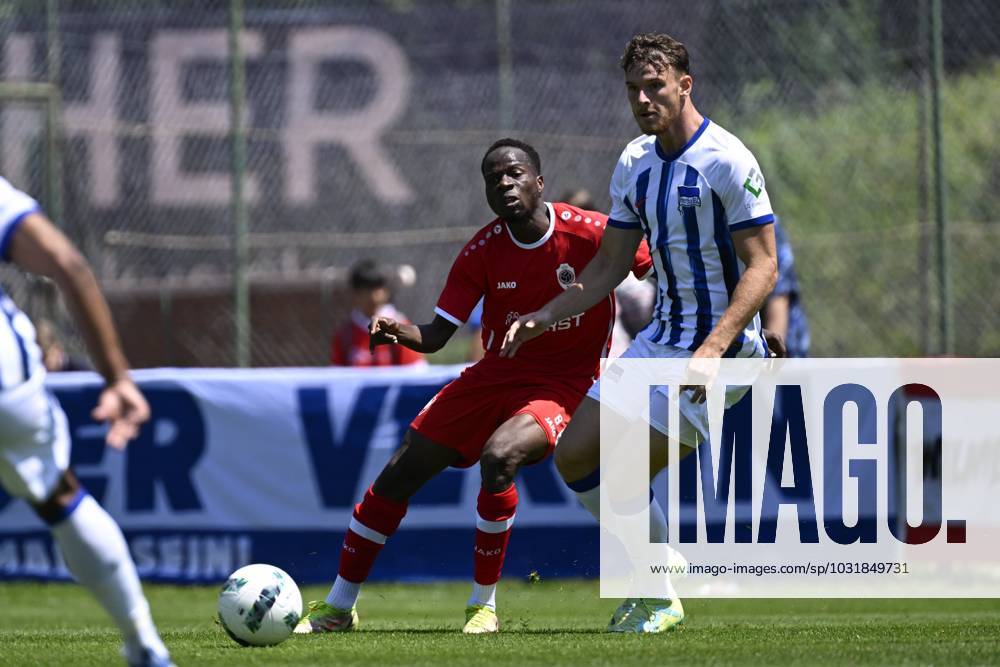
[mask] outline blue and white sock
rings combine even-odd
[[[567,482],[568,487],[575,492],[582,505],[600,522],[600,468],[580,480],[573,482]],[[668,555],[668,563],[676,560],[675,556],[671,554],[672,550],[666,543],[668,539],[668,527],[665,515],[650,488],[649,494],[650,542],[657,543],[663,543]],[[674,591],[668,575],[668,589],[671,597],[677,597]]]
[[[568,487],[575,492],[580,502],[596,519],[600,520],[600,472],[599,467],[586,477],[574,482],[567,482]],[[655,499],[651,488],[649,494],[650,528],[650,541],[655,542],[666,542],[668,535],[666,517]]]
[[[122,632],[126,656],[129,660],[147,653],[164,658],[168,653],[157,632],[123,534],[113,519],[89,494],[81,490],[62,518],[50,527],[53,536],[61,548],[67,567],[80,584],[90,591],[112,618]]]

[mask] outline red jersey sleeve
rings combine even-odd
[[[646,278],[652,270],[653,266],[652,260],[646,239],[642,239],[636,253],[631,271],[635,277],[641,280]]]
[[[646,278],[654,267],[647,242],[643,237],[636,251],[631,271],[635,277],[641,280]],[[608,225],[608,216],[598,212],[573,209],[579,214],[586,216],[585,220],[589,222],[592,218],[596,221],[595,224],[600,223],[605,230]]]
[[[481,233],[477,235],[461,249],[451,269],[435,309],[436,314],[448,320],[457,326],[462,326],[468,319],[471,313],[485,292],[486,284],[486,275],[484,263],[484,251],[478,244]]]

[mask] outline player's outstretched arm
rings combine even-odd
[[[541,309],[523,316],[511,324],[501,346],[500,356],[513,357],[522,343],[540,335],[554,323],[585,311],[609,294],[625,278],[634,262],[637,249],[643,237],[641,230],[621,229],[609,226],[605,232],[598,250],[575,283]]]
[[[108,444],[119,449],[137,435],[139,427],[149,418],[149,405],[129,376],[127,363],[108,307],[89,264],[68,239],[41,213],[31,213],[23,220],[11,239],[10,260],[28,271],[50,278],[57,284],[84,338],[96,368],[107,383],[91,416],[96,420],[110,422],[110,427],[106,439]]]
[[[417,325],[401,323],[391,318],[373,316],[369,329],[370,338],[369,342],[372,352],[376,346],[386,344],[399,344],[421,353],[434,353],[441,349],[448,341],[458,328],[455,324],[436,314],[433,321],[427,324]]]

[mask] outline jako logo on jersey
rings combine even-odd
[[[566,289],[575,283],[576,279],[575,269],[567,263],[562,263],[556,270],[557,279],[560,285],[564,289]]]
[[[512,289],[517,289],[517,281],[501,281],[497,283],[497,290]]]
[[[684,208],[692,208],[701,206],[700,189],[698,186],[683,186],[678,186],[678,210],[682,213]]]

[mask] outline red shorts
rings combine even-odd
[[[459,451],[463,460],[454,467],[469,467],[479,460],[484,446],[496,429],[513,416],[524,413],[532,416],[543,430],[548,441],[547,457],[551,453],[559,436],[568,424],[571,415],[583,398],[591,383],[589,379],[582,382],[500,378],[494,373],[485,373],[474,366],[467,369],[456,379],[443,388],[421,411],[411,423],[412,429],[434,442]]]

